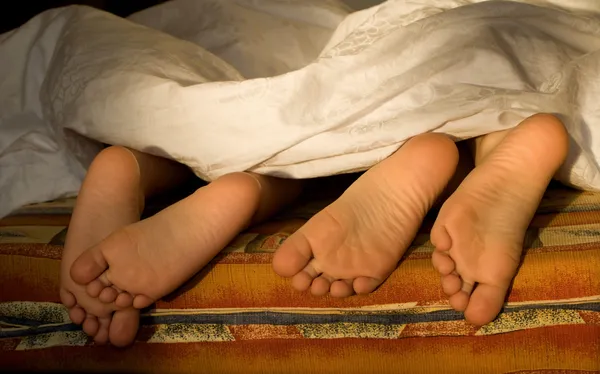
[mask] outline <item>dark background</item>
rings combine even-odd
[[[74,4],[82,4],[105,10],[120,16],[125,17],[135,12],[163,2],[165,0],[82,0],[78,1],[58,0],[12,0],[3,2],[0,6],[0,34],[20,26],[38,13],[48,9]]]
[[[107,11],[122,17],[125,17],[133,13],[164,2],[167,0],[74,0],[6,0],[0,4],[0,34],[20,26],[38,13],[48,9],[74,4],[83,4]],[[382,0],[344,0],[345,3],[354,9],[363,9],[382,2]]]

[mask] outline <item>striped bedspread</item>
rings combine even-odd
[[[270,266],[272,254],[283,241],[312,215],[330,201],[329,197],[306,200],[270,222],[251,229],[234,240],[209,266],[180,289],[143,313],[142,325],[135,344],[126,350],[93,345],[79,327],[71,324],[65,310],[58,301],[59,262],[73,199],[29,206],[0,221],[0,369],[82,370],[157,373],[485,373],[600,373],[600,194],[578,192],[554,185],[547,193],[528,232],[524,259],[504,310],[496,321],[479,328],[467,324],[460,314],[449,308],[430,260],[432,248],[428,236],[431,220],[426,222],[402,263],[388,281],[373,294],[342,299],[312,296],[294,291],[286,280],[275,275]]]

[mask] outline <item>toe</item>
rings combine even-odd
[[[352,286],[354,280],[337,280],[331,284],[330,291],[331,296],[339,298],[348,297],[354,294],[354,290]]]
[[[311,260],[301,271],[296,273],[292,278],[292,285],[296,290],[301,291],[305,291],[309,289],[313,281],[316,277],[320,275],[320,273],[315,266],[316,264],[314,260]]]
[[[110,303],[114,302],[119,294],[114,288],[110,287],[105,287],[101,292],[98,298],[98,299],[104,303]]]
[[[60,299],[63,305],[64,305],[68,308],[73,308],[76,304],[77,302],[75,296],[70,292],[65,289],[61,288],[60,291]]]
[[[462,282],[459,276],[454,273],[449,274],[441,276],[441,283],[443,291],[446,295],[451,296],[461,291]]]
[[[372,292],[380,285],[382,281],[374,278],[366,277],[357,277],[353,283],[353,287],[354,291],[358,294],[367,294]]]
[[[138,330],[139,322],[139,310],[131,308],[124,310],[115,312],[112,319],[109,330],[109,339],[112,345],[119,347],[124,347],[132,343],[135,339]]]
[[[470,297],[474,287],[474,282],[468,281],[461,279],[461,286],[459,291],[454,294],[450,296],[449,301],[451,306],[457,311],[463,312],[466,310],[470,300]]]
[[[99,327],[98,328],[98,332],[95,334],[94,339],[94,343],[103,345],[109,342],[109,330],[111,319],[111,317],[106,317],[102,318],[98,318]]]
[[[455,310],[459,312],[464,312],[468,306],[469,300],[470,295],[462,291],[459,291],[449,297],[449,302],[451,307]]]
[[[291,277],[299,273],[302,269],[306,267],[312,257],[312,250],[309,242],[307,238],[300,230],[290,236],[277,250],[273,259],[272,265],[275,272],[282,277]]]
[[[430,237],[431,242],[435,248],[439,251],[447,251],[451,249],[452,243],[451,237],[444,226],[440,221],[436,219],[436,221],[433,226],[431,230]]]
[[[309,289],[313,281],[314,277],[309,274],[306,272],[302,271],[294,276],[292,279],[292,287],[297,290],[300,291],[305,291]]]
[[[108,265],[101,252],[100,247],[96,246],[82,253],[74,262],[69,273],[74,281],[80,284],[85,285],[97,278],[107,269]]]
[[[86,317],[86,313],[82,308],[78,306],[73,306],[69,311],[69,317],[74,324],[80,325],[83,323]]]
[[[87,315],[84,322],[82,327],[84,332],[88,335],[90,336],[94,336],[97,334],[99,327],[98,319],[94,316],[90,314],[87,314]]]
[[[142,309],[147,307],[153,304],[156,300],[153,299],[145,295],[136,295],[133,299],[133,307],[137,309]]]
[[[101,281],[97,280],[94,280],[87,284],[86,289],[87,294],[91,297],[95,298],[99,297],[100,293],[104,290],[105,286]]]
[[[495,286],[497,285],[478,284],[471,296],[468,306],[465,311],[465,317],[469,323],[479,326],[484,325],[494,320],[500,312],[503,306],[509,286],[505,285]]]
[[[455,270],[455,262],[447,254],[447,252],[443,252],[437,250],[432,253],[432,263],[434,268],[442,275],[448,275]]]
[[[323,273],[322,275],[314,279],[311,285],[311,293],[315,296],[323,296],[330,292],[331,283],[336,280],[330,277]]]
[[[127,308],[133,306],[133,298],[130,293],[125,292],[121,292],[117,297],[115,301],[115,305],[118,307],[123,308]]]

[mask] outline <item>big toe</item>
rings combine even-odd
[[[82,285],[85,285],[91,282],[97,278],[107,269],[108,265],[99,247],[95,247],[83,252],[74,262],[70,270],[71,278],[76,282]]]
[[[124,347],[129,345],[134,342],[138,330],[140,313],[137,309],[131,308],[115,312],[111,322],[108,336],[112,345],[119,347]]]
[[[305,235],[300,231],[298,231],[285,240],[285,242],[277,250],[274,256],[272,265],[275,272],[282,277],[292,277],[303,270],[312,258],[312,252],[310,244]]]
[[[478,326],[482,326],[494,320],[502,310],[508,289],[508,285],[499,285],[501,286],[482,284],[478,284],[471,296],[467,307],[464,314],[467,321],[472,324]]]

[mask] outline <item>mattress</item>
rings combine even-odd
[[[74,200],[62,200],[24,207],[0,222],[0,361],[2,369],[45,370],[82,370],[157,373],[334,373],[583,373],[600,372],[600,194],[575,191],[556,185],[549,189],[528,232],[523,263],[515,280],[505,309],[496,321],[479,328],[467,324],[461,315],[450,308],[440,287],[439,277],[430,263],[432,248],[428,235],[432,220],[428,218],[401,264],[388,281],[371,295],[337,299],[313,296],[294,291],[288,281],[277,276],[270,267],[273,251],[312,215],[332,200],[347,180],[327,179],[321,187],[312,190],[296,205],[269,222],[250,229],[237,238],[199,274],[174,293],[144,312],[140,331],[133,346],[123,349],[94,345],[80,329],[71,323],[58,298],[59,264],[67,226]],[[164,202],[153,204],[155,211]]]

